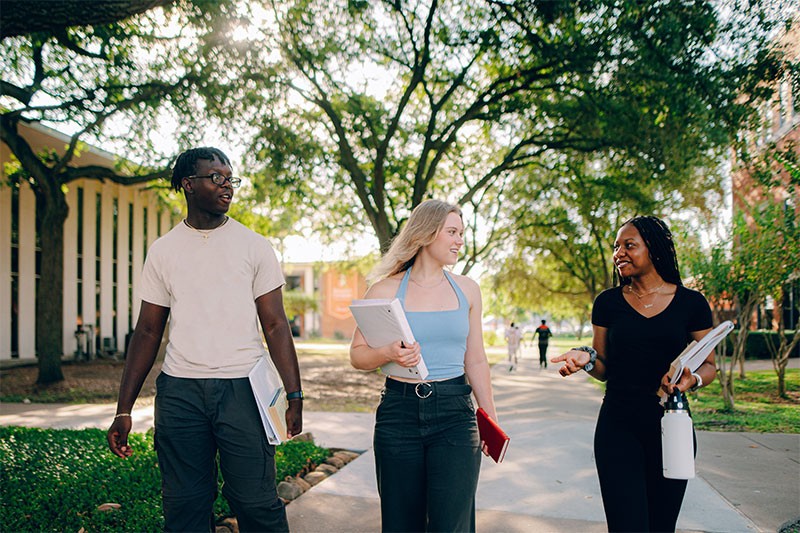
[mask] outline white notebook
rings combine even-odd
[[[263,425],[270,444],[277,445],[287,440],[287,428],[285,420],[287,405],[284,391],[280,377],[272,362],[266,357],[262,357],[249,372],[248,376],[256,401]]]
[[[391,300],[379,299],[353,300],[349,307],[362,334],[370,347],[377,348],[395,342],[399,340],[407,344],[413,344],[415,340],[400,301],[396,298]],[[415,367],[403,367],[393,362],[383,365],[380,370],[385,374],[400,377],[415,379],[425,379],[429,373],[422,357]]]
[[[691,372],[696,371],[705,360],[714,348],[734,329],[734,324],[730,321],[724,321],[706,335],[699,341],[693,341],[687,345],[683,352],[672,361],[670,368],[670,383],[675,384],[679,380],[684,368],[689,368]],[[666,395],[662,390],[658,390],[662,405],[666,402]]]

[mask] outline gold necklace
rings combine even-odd
[[[212,232],[220,228],[226,224],[229,218],[229,217],[225,216],[224,220],[217,226],[213,228],[209,229],[199,229],[191,225],[188,221],[188,219],[184,219],[185,225],[194,231],[198,233],[207,241],[207,240]]]
[[[662,284],[656,288],[652,289],[640,294],[633,290],[632,285],[627,285],[628,292],[636,296],[639,301],[644,297],[656,293],[665,286],[665,282],[662,282]],[[656,302],[654,300],[651,304],[646,304],[642,303],[642,306],[646,309],[652,308]]]
[[[445,274],[443,270],[441,279],[439,281],[432,285],[424,285],[409,277],[410,280],[421,288],[430,289],[434,288],[438,286],[443,282],[445,278]]]

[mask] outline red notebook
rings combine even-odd
[[[508,447],[510,439],[506,433],[502,430],[495,420],[491,419],[483,409],[479,408],[476,413],[482,448],[485,446],[488,453],[497,463],[501,463]]]

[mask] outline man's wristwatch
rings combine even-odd
[[[303,400],[304,398],[304,394],[302,390],[298,390],[300,391],[291,392],[286,394],[286,396],[287,400],[291,400],[298,399]]]
[[[577,347],[572,350],[583,351],[589,354],[590,358],[589,362],[586,363],[583,368],[587,373],[594,369],[597,356],[597,352],[591,347],[585,346]]]

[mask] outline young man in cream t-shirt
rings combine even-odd
[[[196,148],[179,155],[173,170],[172,187],[184,193],[187,204],[187,218],[153,244],[147,254],[139,291],[142,302],[139,318],[128,349],[115,418],[108,432],[109,447],[118,457],[129,457],[132,452],[126,441],[133,424],[129,413],[154,362],[168,317],[170,321],[169,341],[157,388],[155,411],[155,444],[161,471],[166,531],[214,531],[213,505],[217,491],[217,453],[225,482],[223,492],[238,520],[240,531],[289,531],[284,507],[275,490],[274,446],[268,443],[247,375],[256,362],[266,354],[258,325],[263,329],[271,357],[281,377],[289,400],[286,418],[289,438],[302,432],[302,395],[298,364],[289,325],[282,305],[283,274],[274,252],[267,240],[226,215],[240,179],[233,177],[229,159],[216,148]]]

